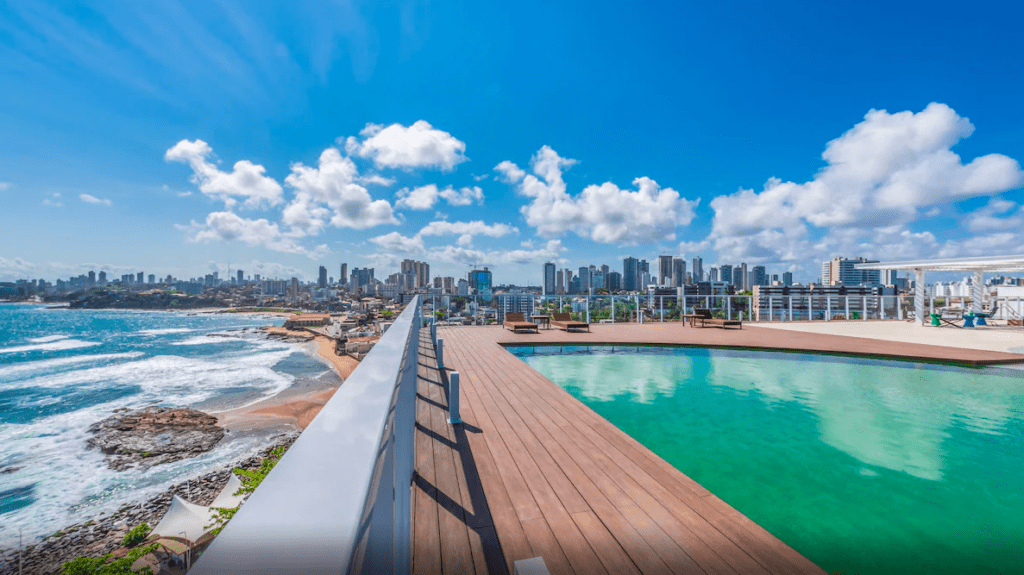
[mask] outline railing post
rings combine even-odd
[[[791,295],[789,296],[788,297],[788,301],[789,321],[792,322],[793,320],[793,296]]]
[[[831,296],[829,295],[827,296],[826,315],[825,320],[830,321],[832,315],[831,308]]]
[[[611,317],[612,323],[615,323],[615,296],[611,294]]]
[[[849,308],[849,297],[848,295],[844,297],[845,313],[845,319],[848,320],[850,319]]]
[[[444,345],[443,342],[443,338],[438,338],[436,342],[436,358],[439,372],[444,369],[443,354]]]
[[[459,399],[460,395],[459,384],[459,374],[456,370],[449,373],[449,395],[448,399],[449,405],[449,414],[448,423],[453,425],[462,423],[459,410],[460,406]]]
[[[732,319],[731,310],[731,302],[732,296],[727,295],[726,298],[727,315],[727,319],[731,320]]]
[[[866,296],[862,296],[862,313],[863,315],[862,320],[866,321],[867,319],[867,298]]]
[[[436,320],[430,322],[430,334],[432,343],[436,348],[437,344],[437,325]]]

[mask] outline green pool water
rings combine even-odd
[[[1024,371],[1004,368],[973,369],[899,362],[796,354],[672,348],[528,348],[509,349],[532,367],[830,573],[1024,573]]]

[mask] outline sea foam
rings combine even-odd
[[[66,339],[62,338],[57,340],[53,340],[43,343],[37,343],[33,345],[18,346],[5,348],[0,348],[0,354],[22,353],[36,351],[61,351],[102,345],[98,342],[93,342],[71,339]]]

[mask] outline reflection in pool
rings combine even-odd
[[[1024,371],[1004,368],[971,369],[914,363],[795,354],[678,348],[527,348],[509,348],[529,365],[831,573],[959,573],[1024,572]]]

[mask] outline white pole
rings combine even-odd
[[[862,302],[862,320],[865,321],[867,320],[867,298],[866,296],[862,296],[863,301]]]
[[[774,321],[773,312],[773,298],[769,297],[768,299],[769,317],[769,321]]]
[[[660,296],[659,297],[660,319],[661,322],[664,322],[664,295]]]
[[[459,407],[460,408],[459,374],[456,370],[449,374],[449,414],[448,423],[453,425],[461,423]]]
[[[615,297],[613,294],[611,297],[611,317],[612,323],[615,323]]]
[[[438,369],[439,371],[444,369],[443,352],[444,349],[443,338],[439,338],[437,341],[436,350],[436,357]]]
[[[924,326],[925,304],[925,270],[921,269],[915,269],[915,288],[914,295],[915,317],[915,323],[919,326]],[[934,313],[934,299],[929,297],[931,313]]]
[[[845,319],[848,320],[850,319],[849,306],[849,295],[846,295],[844,299],[845,313]]]
[[[827,303],[826,305],[827,311],[825,320],[830,322],[832,314],[831,309],[831,295],[827,295],[826,297],[827,299]]]
[[[789,321],[792,322],[793,320],[793,296],[791,295],[789,296],[788,297],[788,301]]]
[[[982,312],[984,295],[983,272],[977,270],[974,274],[972,285],[972,311],[976,316]]]
[[[731,314],[731,302],[732,296],[726,295],[727,313],[727,319],[731,320],[732,319]]]
[[[814,320],[813,319],[813,303],[812,294],[808,294],[808,321]]]

